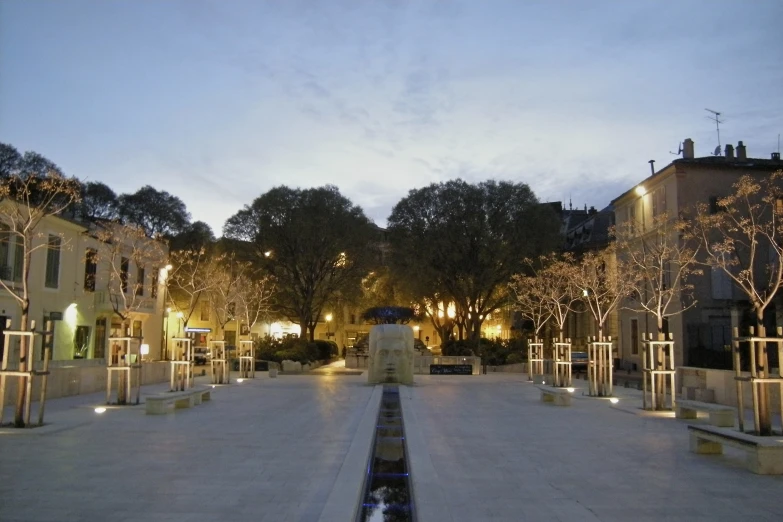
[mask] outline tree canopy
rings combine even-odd
[[[295,189],[279,185],[262,195],[227,221],[223,232],[225,237],[245,241],[251,246],[250,254],[253,261],[266,269],[278,281],[274,308],[277,313],[301,325],[302,333],[313,340],[315,327],[326,303],[340,293],[344,296],[358,292],[362,278],[369,272],[376,258],[377,229],[365,215],[361,208],[354,205],[334,186],[306,189]]]
[[[164,191],[160,191],[151,186],[147,185],[132,194],[124,194],[119,197],[119,210],[120,216],[124,223],[140,226],[145,232],[148,237],[165,236],[173,236],[183,231],[189,224],[191,217],[181,199]]]
[[[463,317],[471,337],[478,338],[482,322],[487,315],[507,303],[509,296],[507,285],[513,274],[523,272],[523,259],[536,257],[554,249],[561,243],[558,217],[549,205],[541,205],[527,184],[492,180],[474,184],[458,179],[413,190],[393,208],[388,224],[392,268],[399,278],[406,279],[413,292],[423,296],[434,288],[440,290],[456,304],[458,317]]]
[[[101,182],[92,181],[82,184],[81,193],[81,201],[78,211],[82,219],[93,221],[98,220],[117,220],[119,217],[119,204],[117,195],[109,186]]]

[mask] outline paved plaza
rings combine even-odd
[[[159,416],[146,415],[143,406],[111,408],[98,416],[92,408],[101,404],[102,394],[53,400],[47,404],[47,427],[29,430],[0,429],[0,520],[7,522],[99,521],[130,522],[251,520],[269,522],[300,521],[350,522],[359,497],[380,398],[380,387],[366,385],[366,376],[324,372],[313,375],[282,375],[273,380],[263,373],[255,379],[216,388],[209,403]],[[538,390],[519,373],[473,376],[416,376],[415,386],[400,388],[418,522],[537,521],[758,521],[783,519],[783,477],[753,475],[743,467],[743,455],[728,448],[725,456],[694,455],[688,451],[687,423],[665,414],[650,415],[640,412],[641,392],[616,388],[621,403],[613,406],[607,400],[582,397],[586,382],[580,380],[570,408],[541,404]],[[162,392],[166,385],[146,386],[141,395]]]

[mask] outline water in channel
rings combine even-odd
[[[376,428],[374,444],[368,468],[362,507],[357,522],[415,522],[410,485],[408,467],[406,460],[404,431],[398,387],[394,385],[384,385]]]

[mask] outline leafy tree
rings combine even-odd
[[[389,219],[389,237],[392,252],[391,263],[396,274],[413,279],[412,286],[420,291],[429,285],[443,290],[455,304],[457,321],[464,320],[471,338],[478,339],[484,318],[504,305],[509,301],[508,283],[513,274],[521,272],[523,259],[551,251],[560,244],[559,220],[550,206],[540,204],[528,186],[522,183],[490,181],[472,185],[460,179],[413,190],[395,206]]]
[[[117,195],[110,187],[101,182],[91,181],[82,185],[81,194],[81,202],[78,210],[81,218],[89,221],[104,220],[113,221],[119,219],[119,204]]]
[[[375,307],[367,309],[362,313],[361,318],[374,324],[406,324],[412,320],[416,319],[416,313],[412,308],[393,306],[386,306],[382,307]]]
[[[79,201],[80,187],[78,180],[64,177],[53,163],[34,153],[26,153],[16,170],[10,171],[0,181],[0,227],[2,227],[2,240],[14,245],[21,254],[18,258],[19,281],[9,284],[4,278],[0,278],[0,285],[19,305],[21,312],[20,330],[27,330],[29,326],[29,310],[30,304],[29,275],[33,251],[51,248],[63,248],[61,239],[54,244],[49,241],[39,241],[40,227],[46,218],[58,215],[72,204]],[[18,386],[14,425],[24,427],[24,406],[26,391],[24,386]],[[23,360],[32,348],[29,344],[29,337],[22,336],[20,343],[20,356]],[[52,170],[43,173],[39,172],[43,165],[55,166]]]
[[[170,241],[170,246],[172,250],[199,250],[202,248],[210,248],[215,242],[215,237],[211,228],[208,224],[202,221],[197,221],[190,224],[181,232],[172,237]]]
[[[339,293],[344,297],[359,290],[361,281],[371,269],[376,257],[374,248],[377,238],[377,229],[364,214],[361,208],[354,205],[333,186],[308,189],[295,189],[279,186],[264,194],[229,219],[224,228],[224,237],[246,241],[252,245],[251,255],[256,265],[262,267],[276,279],[278,291],[275,298],[275,311],[299,324],[304,335],[313,340],[316,325],[325,305]]]
[[[149,185],[143,187],[133,194],[124,194],[119,197],[119,214],[124,223],[140,226],[145,232],[148,237],[167,236],[172,236],[184,231],[191,219],[185,205],[179,198],[164,191],[160,191]]]
[[[14,174],[17,174],[21,164],[22,157],[16,148],[8,144],[0,142],[0,177],[6,178]]]
[[[693,228],[706,254],[706,265],[724,272],[748,299],[756,317],[758,337],[765,337],[764,314],[783,284],[783,241],[783,170],[779,170],[765,178],[759,179],[749,175],[742,176],[733,186],[733,192],[728,196],[717,201],[720,212],[714,212],[705,204],[697,205]],[[771,398],[766,387],[761,386],[758,394],[759,416],[759,435],[772,435],[772,428],[769,404]],[[756,357],[757,373],[761,379],[770,375],[770,364],[766,343],[758,342]]]

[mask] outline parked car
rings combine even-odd
[[[571,356],[571,365],[573,373],[577,373],[581,372],[586,373],[589,364],[587,352],[577,351],[572,351]]]
[[[210,356],[209,351],[207,347],[200,347],[196,346],[198,347],[194,347],[194,357],[193,355],[195,365],[206,365],[209,360]]]

